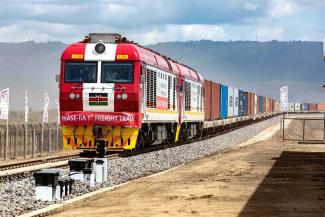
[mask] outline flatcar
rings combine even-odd
[[[92,33],[80,42],[69,45],[62,53],[59,81],[60,103],[60,116],[64,148],[81,149],[87,151],[97,151],[102,154],[108,151],[130,151],[136,149],[158,144],[175,142],[181,140],[201,136],[208,122],[240,117],[255,118],[257,114],[266,113],[274,113],[277,109],[269,107],[271,103],[264,97],[232,87],[205,80],[202,75],[192,68],[130,41],[118,34],[104,33]]]

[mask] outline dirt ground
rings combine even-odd
[[[155,216],[197,216],[228,217],[232,216],[247,217],[279,216],[283,217],[300,216],[304,217],[319,216],[325,216],[325,145],[313,145],[299,144],[292,142],[282,142],[278,135],[265,141],[261,141],[204,159],[193,162],[162,174],[139,179],[109,192],[104,193],[78,203],[69,205],[53,216],[130,216],[134,217]]]

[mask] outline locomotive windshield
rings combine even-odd
[[[133,81],[133,64],[131,63],[103,63],[102,65],[102,69],[101,82],[104,83],[132,83]]]
[[[66,62],[65,77],[65,82],[70,83],[96,83],[97,77],[97,63],[91,62],[68,62],[67,64]]]

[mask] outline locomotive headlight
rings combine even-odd
[[[76,94],[76,97],[77,99],[80,98],[80,94]]]
[[[123,95],[122,93],[122,99],[125,100],[129,97],[128,96],[125,92]]]
[[[122,97],[122,95],[121,94],[117,94],[117,99],[121,99]]]
[[[74,99],[76,98],[76,94],[74,93],[70,93],[69,96],[69,98],[73,100]]]
[[[101,54],[105,52],[105,45],[102,43],[100,42],[95,45],[95,49],[96,53]]]

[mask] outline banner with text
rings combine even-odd
[[[280,90],[280,106],[281,112],[287,112],[288,110],[288,86],[283,86],[285,87],[281,87]]]
[[[124,126],[139,127],[139,118],[137,113],[119,112],[84,112],[66,112],[62,111],[61,114],[61,124],[64,125],[113,125]]]
[[[28,94],[26,90],[25,95],[25,123],[29,122],[28,121]]]
[[[50,99],[47,93],[45,92],[44,96],[44,100],[43,115],[43,123],[48,123],[48,108],[50,101]]]
[[[9,88],[7,88],[0,91],[0,119],[8,120],[9,114]]]

